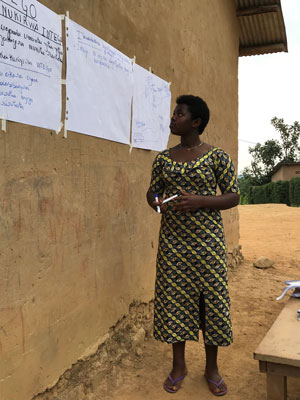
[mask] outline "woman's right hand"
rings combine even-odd
[[[151,203],[152,208],[157,212],[157,206],[161,207],[160,208],[160,213],[164,214],[167,210],[167,204],[163,204],[162,201],[163,203],[163,199],[162,197],[158,197],[158,203],[155,198]]]

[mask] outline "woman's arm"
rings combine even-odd
[[[185,192],[181,190],[182,196],[178,197],[176,204],[172,207],[176,210],[184,212],[195,211],[200,208],[206,208],[218,210],[223,210],[232,208],[239,204],[239,197],[240,197],[238,193],[226,193],[216,196],[208,195],[210,196],[205,196],[197,195]]]

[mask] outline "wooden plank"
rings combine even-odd
[[[254,353],[254,358],[258,360],[271,362],[286,365],[291,365],[296,367],[300,367],[300,321],[297,320],[297,311],[300,307],[300,300],[296,298],[290,298],[272,326]]]
[[[243,8],[238,9],[236,13],[237,17],[251,16],[254,15],[266,13],[276,12],[280,11],[280,9],[279,5],[273,4],[275,5],[265,5],[253,7],[249,7]]]
[[[266,372],[271,375],[277,375],[293,377],[300,378],[300,367],[297,367],[289,365],[278,364],[269,362],[265,362],[266,364],[266,371],[261,371],[260,369],[260,372]],[[264,361],[259,361],[259,363],[264,363]]]
[[[287,380],[285,376],[281,376],[271,375],[267,374],[267,400],[287,400]]]
[[[262,373],[266,373],[267,371],[267,362],[265,361],[259,361],[259,371]]]

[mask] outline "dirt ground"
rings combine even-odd
[[[266,376],[258,372],[258,362],[253,359],[253,353],[261,340],[272,324],[288,299],[287,295],[279,302],[275,299],[281,292],[286,279],[300,279],[300,242],[299,238],[300,208],[291,208],[284,205],[247,205],[239,206],[240,220],[240,241],[245,262],[233,271],[229,271],[232,306],[232,318],[234,333],[234,344],[226,348],[222,348],[219,353],[219,369],[228,386],[229,391],[225,398],[229,400],[266,400]],[[215,399],[208,389],[203,377],[204,365],[204,351],[202,343],[191,342],[187,344],[187,364],[189,372],[179,392],[174,395],[166,393],[162,387],[162,383],[170,371],[172,359],[170,346],[149,339],[145,343],[138,356],[127,358],[118,368],[108,399],[113,400],[161,400],[173,398],[183,400]],[[288,400],[300,400],[300,380],[288,379]],[[253,267],[253,261],[260,256],[268,257],[275,261],[275,268],[263,270]]]

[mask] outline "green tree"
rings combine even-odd
[[[281,161],[286,162],[294,162],[299,160],[300,156],[300,147],[299,143],[300,131],[300,125],[298,121],[295,121],[293,125],[289,125],[284,123],[284,119],[275,117],[271,119],[271,123],[274,127],[280,134],[280,142],[283,155]]]
[[[275,117],[271,119],[271,123],[275,129],[279,134],[279,140],[275,139],[267,140],[264,144],[258,143],[253,147],[249,147],[249,152],[252,157],[251,165],[243,170],[238,179],[240,188],[242,205],[243,204],[250,202],[250,197],[251,187],[263,185],[271,181],[271,175],[275,165],[281,162],[294,162],[300,160],[300,145],[299,141],[300,135],[300,124],[297,120],[291,125],[285,124],[284,119]]]
[[[262,185],[271,181],[271,174],[276,164],[280,162],[294,162],[300,160],[300,146],[299,142],[300,132],[300,125],[298,121],[296,121],[291,125],[285,124],[283,118],[273,117],[271,123],[279,134],[280,136],[279,140],[274,139],[268,140],[263,144],[258,143],[253,147],[249,147],[249,152],[252,156],[251,165],[242,171],[242,175],[251,176],[256,183],[256,185]]]
[[[258,184],[257,180],[253,176],[250,171],[250,169],[246,167],[242,172],[242,174],[238,177],[238,181],[240,192],[241,197],[240,198],[240,203],[243,204],[249,204],[250,202],[250,191],[252,186],[257,186]]]
[[[282,148],[280,143],[276,140],[272,139],[267,141],[263,144],[257,143],[253,148],[249,147],[249,152],[252,156],[251,166],[248,174],[252,174],[256,181],[258,185],[261,185],[269,182],[271,178],[271,173],[276,164],[281,160],[282,156]]]

